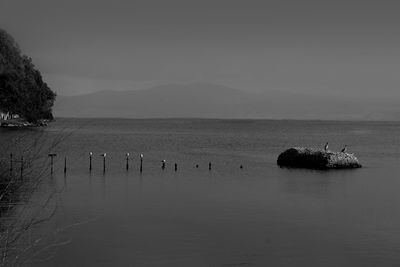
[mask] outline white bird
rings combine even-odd
[[[140,158],[143,158],[143,154],[140,154]]]
[[[344,153],[347,151],[347,145],[345,145],[343,149],[342,148],[341,152]]]
[[[99,156],[106,157],[106,153],[104,153]]]
[[[329,146],[327,145],[329,144],[328,141],[325,145],[324,150],[327,151]]]
[[[89,152],[89,156],[92,156],[94,154],[91,152]]]

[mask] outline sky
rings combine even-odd
[[[290,0],[258,1],[218,0],[184,1],[168,0],[156,1],[112,0],[71,0],[67,1],[49,0],[0,0],[0,26],[11,34],[19,44],[24,54],[30,56],[50,86],[60,95],[73,95],[109,89],[114,90],[140,89],[162,84],[204,82],[216,83],[251,92],[266,92],[273,90],[310,94],[380,98],[400,98],[400,33],[400,1],[339,0],[333,1]]]

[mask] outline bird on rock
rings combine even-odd
[[[329,147],[328,145],[329,145],[328,141],[325,145],[324,150],[327,151]]]

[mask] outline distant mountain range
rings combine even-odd
[[[55,117],[99,117],[110,118],[114,117],[123,118],[237,118],[295,119],[360,120],[400,120],[400,108],[396,101],[368,99],[362,96],[351,98],[346,98],[298,94],[279,91],[269,91],[262,94],[250,93],[224,86],[208,83],[196,83],[192,84],[171,84],[158,86],[143,90],[117,91],[101,91],[85,95],[71,96],[59,96],[54,108]]]

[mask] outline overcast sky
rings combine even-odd
[[[60,94],[69,95],[107,89],[138,89],[171,82],[212,82],[252,91],[283,90],[310,93],[341,95],[358,95],[376,97],[400,97],[400,3],[396,1],[341,0],[329,1],[276,0],[250,1],[225,0],[143,1],[126,0],[122,1],[85,0],[0,0],[0,26],[14,36],[25,54],[30,55],[52,88]]]

